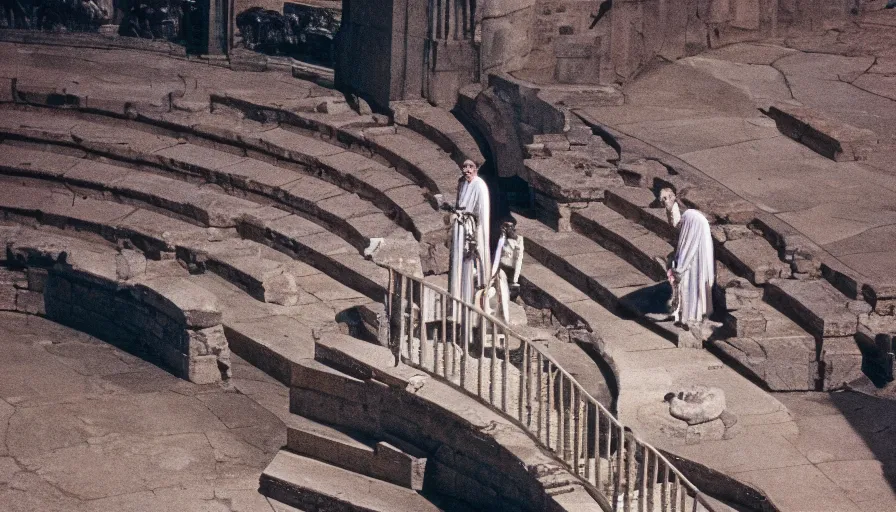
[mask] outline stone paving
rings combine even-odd
[[[284,512],[288,509],[257,493],[259,475],[287,439],[283,420],[288,414],[288,388],[237,358],[230,390],[215,385],[201,386],[184,381],[136,357],[87,335],[40,318],[4,312],[0,318],[0,419],[0,509],[11,512],[40,511],[93,512],[110,511]]]

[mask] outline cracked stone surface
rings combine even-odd
[[[764,211],[770,212],[821,246],[857,275],[877,283],[896,282],[896,259],[883,246],[892,247],[892,227],[896,222],[891,200],[896,189],[896,177],[891,162],[896,143],[896,38],[893,10],[868,13],[842,29],[784,40],[733,44],[651,69],[625,87],[625,105],[581,108],[580,112],[680,158]],[[857,162],[834,162],[785,137],[758,111],[774,100],[816,110],[832,121],[872,131],[880,141]]]
[[[130,512],[147,511],[272,512],[284,510],[257,492],[259,474],[285,442],[287,431],[282,420],[288,412],[288,388],[235,357],[232,389],[192,384],[99,340],[41,318],[10,313],[0,314],[0,343],[4,357],[0,358],[0,511]]]

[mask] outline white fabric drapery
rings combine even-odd
[[[709,222],[700,212],[694,209],[688,209],[681,215],[680,231],[675,256],[675,270],[680,276],[679,288],[680,292],[680,322],[701,321],[703,317],[712,313],[712,300],[711,291],[714,280],[714,264],[713,245]]]
[[[489,249],[490,204],[488,189],[484,181],[478,176],[471,181],[460,180],[458,188],[456,207],[474,215],[476,220],[473,234],[477,249],[475,256],[466,257],[464,253],[467,230],[462,222],[461,210],[456,214],[453,226],[449,276],[449,292],[455,297],[472,304],[476,287],[485,285],[491,267]]]

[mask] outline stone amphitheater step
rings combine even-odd
[[[442,215],[432,209],[424,191],[414,181],[377,161],[315,136],[298,133],[288,125],[266,124],[227,114],[228,109],[219,109],[215,113],[183,112],[150,113],[138,116],[136,125],[174,137],[185,137],[189,142],[199,145],[208,145],[224,151],[245,151],[247,156],[280,166],[297,167],[372,202],[400,225],[413,232],[419,241],[429,238],[434,231],[443,230]]]
[[[408,128],[432,141],[453,158],[456,163],[470,158],[476,162],[483,162],[484,158],[479,149],[477,142],[453,113],[443,108],[433,106],[426,101],[406,101],[404,102],[392,102],[390,105],[397,123],[406,124]]]
[[[206,147],[179,143],[178,139],[117,127],[113,135],[109,135],[109,127],[101,124],[54,117],[50,111],[37,113],[25,112],[4,129],[7,136],[35,142],[54,142],[84,149],[92,156],[102,156],[117,159],[115,163],[157,172],[161,170],[181,180],[217,184],[230,193],[247,196],[257,201],[278,204],[321,223],[342,236],[360,250],[368,246],[371,238],[403,237],[405,232],[391,221],[373,204],[332,184],[305,174]],[[22,164],[31,164],[26,153]]]
[[[287,448],[294,453],[414,490],[422,490],[427,455],[418,449],[396,439],[380,440],[347,429],[335,427],[293,414],[287,424]],[[364,394],[363,382],[313,359],[305,359],[293,363],[292,386],[307,389],[317,389],[332,395],[343,397],[348,393],[354,393],[354,400],[361,400]]]
[[[655,281],[663,281],[666,277],[664,265],[656,259],[662,260],[675,249],[669,243],[652,232],[601,203],[591,202],[585,208],[573,210],[570,216],[570,222],[573,229],[597,242],[603,247],[620,256]]]
[[[367,156],[372,156],[392,166],[434,194],[440,193],[452,198],[456,193],[458,174],[457,165],[448,155],[423,136],[403,127],[393,127],[372,126],[371,116],[360,116],[352,112],[341,116],[335,116],[308,112],[297,109],[263,105],[256,100],[233,94],[224,94],[211,96],[213,108],[219,105],[239,110],[248,118],[263,121],[274,120],[347,147],[352,151],[357,151]]]
[[[286,451],[281,450],[261,475],[260,492],[272,498],[292,506],[314,510],[331,510],[369,512],[418,512],[443,510],[424,497],[412,490]]]
[[[43,184],[67,185],[78,191],[81,198],[93,196],[99,199],[114,199],[185,219],[199,225],[226,228],[237,228],[243,236],[268,245],[311,264],[332,276],[354,286],[373,297],[380,297],[385,283],[385,271],[373,263],[362,258],[358,251],[338,236],[327,231],[324,226],[285,211],[216,192],[211,189],[152,174],[59,154],[12,146],[3,142],[4,154],[0,158],[0,172],[28,178],[33,186],[38,179]],[[72,200],[72,192],[62,187],[57,192],[69,196],[70,206],[81,206],[81,202]],[[42,205],[34,203],[27,210],[36,215],[40,214]],[[16,198],[6,191],[5,197],[14,202]],[[66,207],[57,200],[54,208]],[[200,239],[205,239],[212,235],[204,234]]]
[[[75,195],[66,189],[9,185],[0,190],[0,209],[8,214],[34,219],[41,223],[57,227],[89,231],[114,242],[126,240],[155,258],[176,254],[195,271],[211,270],[234,282],[258,300],[291,305],[302,300],[297,285],[323,279],[330,280],[323,288],[336,296],[352,297],[359,294],[345,284],[351,284],[374,297],[382,296],[385,277],[382,270],[345,246],[342,253],[333,252],[332,244],[338,242],[347,245],[334,235],[321,238],[322,228],[302,219],[268,207],[260,211],[259,218],[271,218],[289,228],[291,218],[319,229],[311,232],[313,238],[299,235],[293,238],[274,232],[256,241],[236,239],[236,230],[211,231],[159,213],[124,204]],[[293,260],[292,256],[306,257],[318,266],[328,267],[333,279],[304,263]],[[289,243],[289,249],[282,251],[273,250],[266,244]],[[332,246],[329,252],[316,249],[322,243]],[[348,255],[354,258],[340,261],[333,258]],[[279,241],[275,237],[285,238]]]
[[[763,238],[743,226],[722,226],[714,226],[714,239],[717,258],[740,276],[757,285],[762,285],[770,279],[790,276],[789,266],[781,261],[776,250]],[[650,189],[631,187],[608,189],[605,195],[606,204],[621,215],[640,224],[669,242],[675,240],[675,231],[667,222],[664,209],[657,206],[656,198]]]
[[[667,320],[663,310],[652,311],[650,304],[664,304],[663,294],[668,295],[664,282],[658,282],[642,272],[625,260],[586,236],[573,232],[558,232],[535,220],[518,217],[519,231],[526,236],[526,252],[533,259],[553,272],[601,305],[613,311],[621,311],[632,315],[668,339],[687,347],[694,343],[693,338]],[[525,278],[527,264],[523,264]]]

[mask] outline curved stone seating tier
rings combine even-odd
[[[286,107],[264,105],[253,99],[247,99],[235,94],[211,95],[212,107],[219,105],[239,110],[247,117],[259,121],[276,121],[302,130],[306,134],[318,136],[331,142],[376,159],[391,166],[433,194],[439,193],[452,198],[456,193],[457,181],[459,176],[458,165],[443,151],[426,138],[410,130],[392,126],[370,126],[371,121],[355,115],[347,114],[343,117],[307,112]]]
[[[218,185],[229,193],[248,196],[251,200],[277,204],[317,221],[344,237],[360,250],[368,246],[371,239],[393,236],[401,238],[408,236],[372,204],[331,184],[308,175],[209,148],[181,143],[176,139],[118,128],[113,135],[106,135],[108,127],[98,124],[56,117],[42,113],[36,115],[25,113],[16,120],[7,120],[6,136],[34,142],[50,142],[83,149],[91,155],[110,157],[121,163],[152,171],[164,171],[180,179],[198,183],[192,186],[160,177],[149,177],[142,173],[111,169],[111,164],[95,171],[92,183],[101,186],[111,181],[119,187],[119,192],[127,188],[127,183],[147,182],[143,188],[154,189],[155,195],[164,200],[170,198],[192,199],[200,184],[209,183]],[[7,149],[0,163],[13,171],[22,172],[22,168],[39,167],[41,155],[25,150]],[[209,197],[217,197],[223,211],[232,211],[232,215],[239,216],[241,211],[257,207],[257,203],[236,198],[225,199],[226,195],[204,191],[194,200],[200,204]],[[54,156],[54,167],[48,170],[58,179],[66,179],[57,172],[69,164],[83,164],[72,172],[86,177],[97,165],[92,165],[73,157]]]
[[[598,510],[601,506],[556,460],[545,454],[525,432],[509,420],[447,384],[431,377],[422,376],[420,371],[403,364],[395,365],[394,358],[388,349],[345,336],[321,336],[315,343],[315,360],[338,371],[328,371],[327,387],[316,384],[325,379],[308,380],[295,373],[290,398],[290,410],[310,419],[365,433],[376,438],[396,438],[413,444],[429,454],[426,465],[434,472],[433,485],[439,492],[466,500],[482,510]],[[262,493],[268,488],[273,475],[267,472],[262,477]]]
[[[291,304],[301,298],[295,282],[323,271],[331,281],[334,292],[356,290],[368,297],[379,299],[385,291],[386,274],[384,269],[364,259],[342,239],[305,219],[271,207],[259,208],[237,221],[236,229],[210,230],[152,211],[125,204],[76,195],[64,188],[33,187],[9,184],[0,191],[0,209],[12,220],[40,223],[56,227],[91,232],[113,242],[126,241],[156,259],[177,256],[197,272],[207,268],[230,279],[259,300]],[[249,240],[235,239],[238,232]]]
[[[311,299],[292,306],[260,303],[229,282],[211,273],[191,275],[173,261],[149,261],[147,273],[166,271],[173,277],[166,278],[216,305],[217,333],[222,328],[230,349],[291,386],[291,410],[306,417],[294,416],[290,421],[290,451],[281,452],[261,478],[262,492],[291,504],[328,503],[335,498],[350,508],[369,505],[369,510],[395,510],[399,503],[406,503],[410,510],[427,510],[432,491],[454,499],[462,499],[480,509],[515,507],[527,510],[573,510],[577,507],[597,507],[588,492],[514,424],[444,383],[428,379],[421,381],[417,371],[403,365],[395,367],[389,350],[339,334],[333,318],[341,309],[370,299],[338,292],[331,282],[320,282]],[[101,245],[108,263],[114,264],[120,253],[108,245],[68,237],[84,233],[15,227],[0,227],[0,234],[16,261],[59,259],[63,249],[74,266],[95,259],[81,257],[80,245]],[[356,458],[366,449],[355,441],[360,434],[389,443],[391,453],[388,465],[372,467]],[[385,485],[382,480],[401,479],[425,458],[435,471],[430,492],[420,495],[403,489],[419,487],[421,480],[402,480],[400,485]],[[208,330],[209,316],[197,316],[186,296],[165,292],[189,314],[187,318]],[[319,453],[295,437],[314,434],[317,447],[323,438],[337,453]],[[390,500],[370,505],[371,493],[339,486],[338,482],[364,482],[364,489],[379,489],[376,495]],[[314,479],[322,474],[339,477],[337,482]],[[27,309],[28,298],[17,299],[15,303]],[[329,421],[350,434],[338,435]],[[31,243],[19,236],[23,231],[31,233]],[[334,422],[334,412],[359,412],[355,414],[343,414]],[[226,253],[238,259],[233,248]],[[334,486],[344,492],[333,495]],[[446,500],[438,499],[440,509]]]
[[[476,141],[466,128],[453,113],[443,108],[433,106],[427,101],[407,101],[393,102],[389,105],[397,125],[405,125],[410,129],[436,144],[444,151],[452,157],[455,162],[461,163],[468,158],[476,162],[484,162],[485,158],[482,154]]]
[[[136,251],[118,251],[108,244],[92,242],[55,232],[14,226],[0,226],[0,309],[41,315],[61,323],[75,327],[126,349],[141,353],[183,378],[201,384],[218,382],[230,377],[230,352],[224,336],[220,306],[215,296],[163,265],[154,265]]]
[[[225,151],[240,151],[257,160],[263,160],[273,165],[296,169],[313,175],[372,202],[397,223],[415,234],[418,240],[430,239],[435,232],[443,231],[443,216],[432,208],[422,189],[412,180],[381,163],[311,135],[302,134],[278,123],[261,123],[247,119],[226,115],[227,109],[218,109],[215,114],[190,112],[148,113],[137,117],[138,123],[129,123],[176,137],[186,137],[192,144],[207,145]]]

